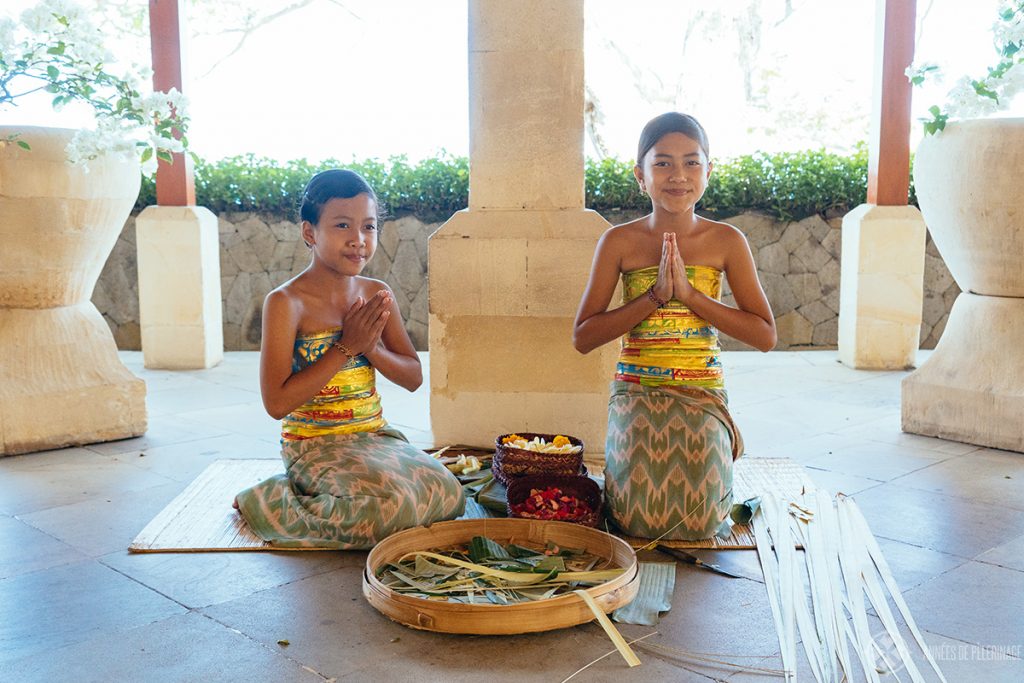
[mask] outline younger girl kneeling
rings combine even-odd
[[[650,121],[641,134],[634,174],[641,188],[651,199],[652,213],[608,230],[599,240],[589,281],[576,318],[573,343],[582,354],[622,336],[622,346],[609,400],[605,479],[607,511],[615,523],[631,536],[693,540],[713,536],[724,523],[732,504],[732,462],[743,453],[742,441],[729,413],[720,360],[719,330],[764,352],[777,343],[774,320],[744,235],[735,227],[698,216],[693,210],[706,189],[712,168],[706,135],[699,123],[690,116],[669,112]],[[724,273],[737,303],[735,308],[719,302]],[[623,288],[623,304],[608,310],[620,276]]]
[[[443,465],[412,445],[384,420],[375,382],[375,371],[412,392],[423,383],[420,363],[387,284],[359,275],[378,247],[378,212],[376,194],[363,178],[350,170],[331,170],[317,174],[306,187],[301,202],[302,237],[312,252],[311,263],[304,271],[268,294],[263,308],[260,380],[263,401],[269,415],[282,420],[282,456],[286,471],[238,494],[236,504],[246,521],[261,538],[281,547],[369,548],[388,535],[402,529],[455,518],[463,512],[464,498],[460,483]]]

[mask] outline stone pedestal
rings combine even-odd
[[[26,151],[12,143],[0,144],[0,384],[0,456],[142,435],[146,428],[145,384],[121,364],[111,332],[89,299],[100,272],[138,195],[140,179],[138,163],[105,157],[89,162],[88,168],[68,163],[65,147],[75,134],[72,130],[29,127],[0,127],[0,139],[16,133],[32,147]]]
[[[957,298],[936,350],[922,367],[902,381],[902,426],[905,431],[954,439],[980,445],[1024,452],[1024,352],[1021,340],[1024,333],[1024,218],[1024,194],[1020,190],[1018,169],[1024,168],[1024,118],[953,121],[941,133],[924,137],[915,156],[914,177],[920,206],[935,244],[962,292]]]
[[[964,292],[956,300],[944,333],[932,355],[919,369],[902,381],[902,427],[905,431],[1004,449],[1024,452],[1024,344],[1024,298],[985,296]]]
[[[560,432],[582,437],[590,453],[603,452],[607,412],[607,396],[617,350],[614,343],[583,357],[572,348],[572,325],[598,239],[608,225],[598,214],[583,209],[583,4],[581,0],[471,0],[469,5],[470,151],[470,208],[453,216],[429,241],[431,419],[435,442],[489,445],[501,433],[512,431]]]
[[[223,359],[223,343],[218,226],[216,216],[203,207],[179,207],[149,206],[136,219],[141,337],[145,367],[157,369],[200,369],[212,367]]]
[[[926,227],[919,211],[911,206],[878,206],[863,204],[847,214],[842,223],[840,306],[838,340],[840,361],[853,368],[886,370],[913,368],[919,343],[922,314]]]

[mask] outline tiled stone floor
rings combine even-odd
[[[0,681],[517,681],[559,681],[611,648],[596,624],[544,634],[501,638],[447,636],[409,630],[380,616],[361,597],[360,578],[365,552],[130,554],[125,549],[135,534],[209,463],[220,458],[276,458],[276,423],[264,414],[258,394],[256,353],[230,353],[220,367],[192,373],[143,370],[139,353],[123,353],[123,360],[148,383],[149,430],[143,438],[0,459]],[[731,402],[751,455],[790,457],[805,464],[822,487],[855,495],[879,540],[907,600],[950,681],[1023,681],[1024,665],[1024,455],[901,433],[899,427],[899,383],[905,372],[859,372],[837,364],[835,352],[731,353],[725,357]],[[732,580],[680,564],[673,609],[664,615],[651,641],[686,651],[721,653],[725,659],[780,668],[779,647],[754,551],[703,553],[749,578]],[[670,659],[640,650],[643,666],[628,670],[618,656],[608,657],[578,676],[575,681],[642,681],[773,680],[770,676]],[[427,389],[411,394],[382,383],[386,415],[418,444],[430,445]],[[640,637],[653,629],[624,625],[626,637]]]

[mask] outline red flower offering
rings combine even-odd
[[[552,486],[542,489],[532,488],[529,495],[521,503],[510,505],[510,510],[515,516],[523,518],[556,521],[575,521],[593,512],[590,506],[584,501],[571,494],[567,494],[557,487]]]

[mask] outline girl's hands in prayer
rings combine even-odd
[[[659,265],[658,276],[652,290],[655,297],[661,301],[666,302],[673,297],[673,280],[671,254],[671,245],[669,239],[669,233],[664,233],[661,258]]]
[[[380,342],[383,331],[390,315],[389,307],[391,302],[390,295],[385,291],[380,291],[364,303],[363,297],[358,297],[343,318],[342,336],[340,342],[354,354],[359,355],[375,348]]]
[[[685,264],[679,251],[676,236],[673,232],[669,235],[670,247],[670,261],[672,268],[673,297],[682,303],[688,304],[696,290],[692,286],[687,277]]]

